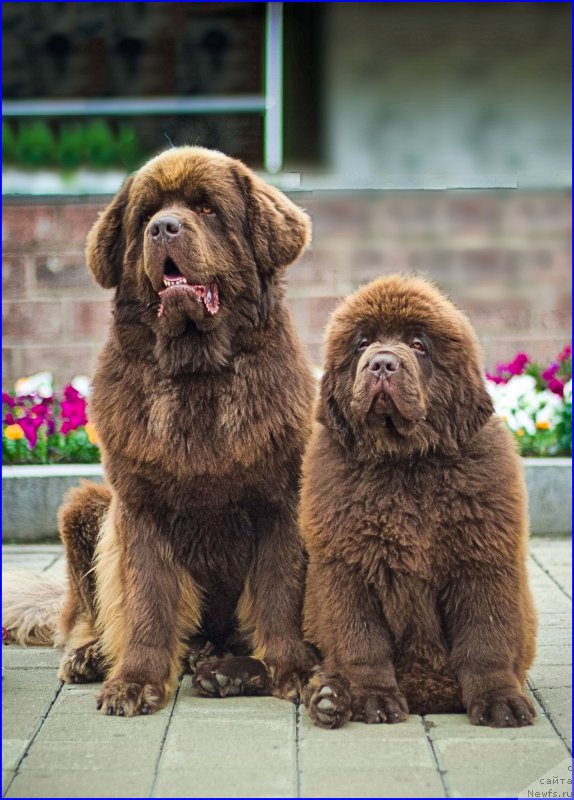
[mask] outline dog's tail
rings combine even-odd
[[[6,629],[11,640],[24,645],[59,645],[58,627],[58,620],[65,603],[67,578],[29,570],[7,570],[2,577],[2,627]]]

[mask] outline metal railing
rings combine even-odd
[[[264,146],[263,161],[265,170],[270,173],[279,173],[283,163],[283,2],[267,2],[266,7],[265,44],[265,66],[263,94],[226,96],[134,98],[126,97],[109,99],[99,98],[80,100],[41,100],[3,101],[1,114],[5,117],[58,117],[81,116],[192,115],[239,113],[262,113],[264,118]]]

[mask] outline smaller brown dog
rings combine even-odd
[[[305,702],[315,723],[333,729],[348,719],[372,723],[404,721],[410,711],[421,714],[467,710],[472,724],[514,728],[532,723],[536,712],[521,690],[534,655],[536,623],[526,575],[527,514],[523,476],[511,437],[496,417],[482,378],[478,343],[468,320],[436,289],[421,279],[392,276],[378,280],[349,297],[335,312],[327,334],[326,362],[313,435],[305,457],[302,497],[302,527],[309,553],[305,617],[305,636],[321,650],[325,666],[311,679]]]

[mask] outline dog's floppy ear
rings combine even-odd
[[[271,272],[278,268],[287,266],[293,262],[310,243],[311,235],[311,223],[307,214],[288,199],[283,193],[266,183],[244,167],[240,174],[240,180],[247,207],[247,222],[253,250],[258,267],[265,272]]]
[[[98,283],[105,288],[112,288],[118,285],[121,277],[125,247],[125,237],[123,222],[133,178],[129,177],[125,182],[112,201],[102,212],[90,231],[87,238],[86,253],[87,264]]]

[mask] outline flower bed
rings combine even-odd
[[[100,450],[95,429],[87,416],[87,397],[89,390],[88,380],[81,376],[76,378],[59,393],[53,391],[51,373],[45,372],[16,382],[14,393],[2,393],[3,419],[2,450],[3,464],[92,464],[100,462]]]
[[[51,373],[44,372],[16,382],[14,393],[3,392],[3,464],[92,464],[100,462],[100,450],[96,431],[88,416],[87,401],[89,393],[89,380],[81,376],[76,378],[60,392],[54,392]],[[493,400],[496,413],[502,417],[516,438],[520,454],[527,457],[571,456],[572,420],[572,352],[569,344],[549,366],[543,367],[529,359],[525,353],[519,353],[511,362],[498,364],[493,373],[486,373],[486,383]]]
[[[572,448],[572,349],[568,344],[550,365],[544,368],[532,360],[524,353],[519,353],[510,363],[498,364],[493,374],[487,373],[487,386],[492,397],[496,413],[503,418],[515,436],[521,456],[571,456]]]

